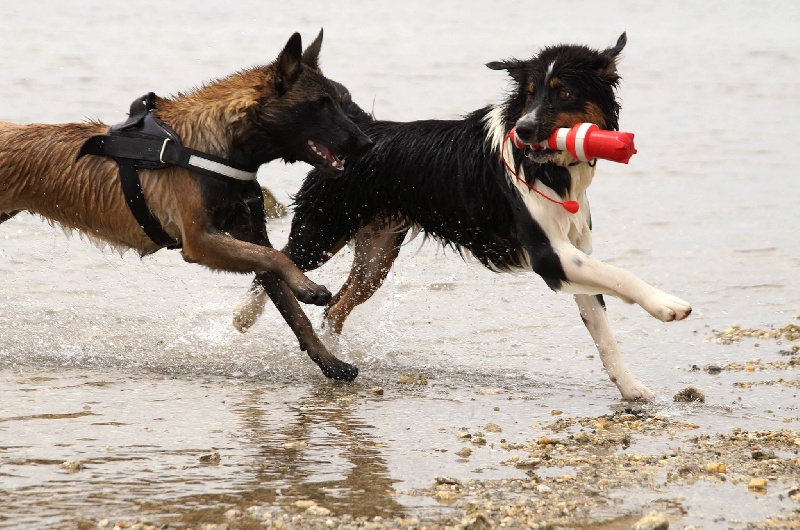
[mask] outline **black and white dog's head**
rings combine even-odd
[[[510,128],[516,124],[516,135],[523,143],[532,144],[544,141],[558,128],[569,128],[579,123],[588,122],[608,130],[618,130],[618,115],[620,106],[614,93],[621,77],[617,74],[617,60],[626,43],[626,34],[622,33],[614,47],[601,51],[581,45],[561,45],[546,47],[530,60],[513,59],[488,63],[488,67],[495,70],[506,70],[516,82],[516,88],[505,104],[503,118]],[[532,161],[542,163],[555,160],[556,151],[528,149],[527,155]]]

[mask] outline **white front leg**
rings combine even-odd
[[[617,386],[624,399],[637,400],[648,400],[653,398],[654,394],[643,384],[634,377],[624,361],[618,348],[617,342],[609,324],[605,308],[598,297],[594,295],[578,294],[575,298],[583,321],[590,333],[598,350],[603,367],[613,383]]]
[[[662,291],[648,284],[628,271],[609,265],[591,257],[569,244],[563,244],[555,249],[567,279],[566,283],[562,281],[561,291],[572,294],[607,294],[615,296],[627,302],[635,302],[656,318],[665,322],[685,319],[692,311],[690,304],[679,298]]]

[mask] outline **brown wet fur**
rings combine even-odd
[[[91,136],[105,134],[109,126],[99,122],[58,124],[19,124],[0,122],[0,224],[23,210],[38,215],[65,228],[82,232],[101,245],[106,244],[121,251],[132,249],[143,256],[156,252],[160,247],[150,240],[136,221],[125,202],[116,163],[110,158],[89,155],[76,160],[80,147]],[[253,225],[235,227],[231,232],[245,240],[237,239],[214,226],[203,189],[203,177],[176,166],[140,172],[140,178],[148,206],[170,236],[182,243],[182,255],[187,262],[198,263],[214,270],[242,273],[265,273],[267,291],[298,338],[301,346],[329,378],[353,380],[358,370],[330,354],[320,342],[297,301],[325,305],[331,296],[326,288],[312,282],[281,251],[271,248],[263,221],[264,210],[254,216],[261,230],[253,230]],[[185,146],[221,157],[229,157],[234,144],[251,134],[256,112],[261,120],[268,119],[273,108],[301,104],[305,92],[296,88],[279,95],[286,53],[285,49],[276,61],[263,67],[242,71],[186,94],[156,99],[154,114],[178,133]],[[302,89],[305,74],[321,76],[313,56],[313,66],[307,65],[305,55],[295,84]],[[322,33],[310,48],[319,48]]]

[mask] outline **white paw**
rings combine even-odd
[[[654,317],[664,322],[669,322],[684,319],[693,311],[689,303],[677,297],[661,291],[657,291],[641,305],[646,310]]]
[[[632,378],[631,380],[623,382],[618,380],[616,383],[622,395],[623,399],[628,400],[635,400],[639,401],[648,400],[652,400],[656,395],[646,386],[640,382]]]
[[[263,311],[267,294],[261,286],[250,290],[242,301],[234,308],[233,325],[238,331],[244,333],[255,323]]]

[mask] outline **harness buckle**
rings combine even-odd
[[[164,155],[167,145],[167,143],[171,141],[170,138],[165,138],[163,143],[162,146],[159,157],[159,161],[163,164],[167,164],[168,163],[163,160]]]

